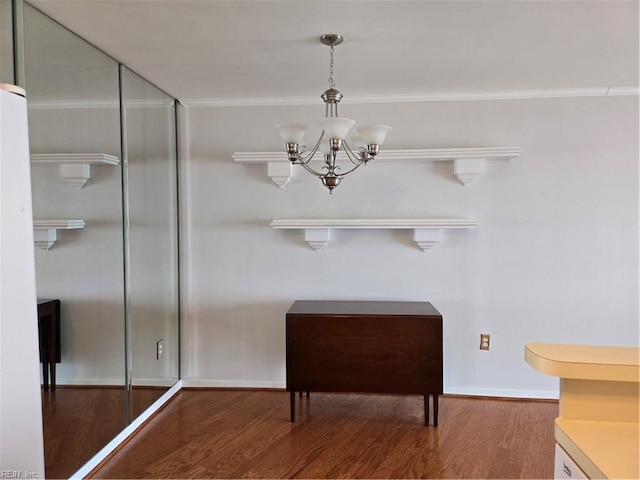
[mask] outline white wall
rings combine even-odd
[[[189,158],[184,158],[183,199],[184,216],[185,296],[183,375],[191,384],[284,387],[285,313],[295,299],[353,299],[430,301],[444,315],[445,392],[495,395],[554,396],[558,380],[537,373],[523,361],[523,344],[532,341],[621,345],[638,345],[638,97],[612,97],[365,105],[342,105],[340,114],[364,123],[387,123],[393,126],[386,149],[515,146],[525,148],[520,161],[487,163],[483,177],[467,188],[453,176],[451,163],[371,165],[346,178],[331,197],[318,180],[297,169],[289,185],[282,191],[266,176],[266,166],[242,166],[230,160],[234,151],[279,151],[274,123],[297,120],[313,125],[325,113],[322,106],[280,107],[192,107],[187,110]],[[316,253],[304,242],[302,231],[274,231],[268,224],[273,218],[321,218],[426,217],[471,217],[480,221],[478,230],[446,232],[444,241],[427,254],[420,251],[407,231],[338,231],[324,252]],[[479,351],[479,333],[492,334],[492,351]]]

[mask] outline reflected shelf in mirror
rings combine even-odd
[[[118,157],[104,153],[62,153],[58,154],[31,154],[31,165],[60,165],[59,176],[66,182],[77,189],[81,189],[87,182],[90,178],[90,165],[109,165],[116,166],[120,163]]]
[[[34,238],[34,245],[48,252],[57,240],[57,230],[68,230],[83,229],[86,225],[85,220],[33,220]]]

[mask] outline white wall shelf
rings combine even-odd
[[[57,239],[57,230],[63,230],[80,229],[84,228],[86,224],[84,220],[33,220],[34,238],[34,244],[41,249],[48,251],[53,246]]]
[[[389,162],[423,162],[448,161],[453,163],[453,173],[463,185],[467,186],[476,180],[483,172],[484,162],[500,160],[509,161],[518,157],[523,153],[523,149],[519,147],[490,147],[488,148],[457,148],[437,149],[387,150],[382,149],[378,156],[369,163],[371,165]],[[243,164],[267,164],[267,174],[279,187],[284,188],[292,176],[292,165],[285,152],[236,152],[231,156],[235,162]]]
[[[320,251],[330,242],[331,230],[344,229],[402,229],[413,230],[413,239],[424,252],[428,251],[441,241],[443,229],[464,229],[475,228],[479,225],[474,219],[454,218],[444,218],[442,219],[276,219],[271,222],[271,226],[275,229],[299,229],[305,231],[305,241],[316,251]]]
[[[33,154],[30,156],[32,165],[60,165],[60,177],[66,182],[77,189],[81,189],[87,182],[90,178],[90,165],[119,165],[119,159],[115,156],[102,153],[84,153],[64,154]]]

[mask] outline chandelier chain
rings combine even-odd
[[[330,68],[329,85],[330,89],[335,87],[334,74],[334,48],[332,45],[330,48]]]

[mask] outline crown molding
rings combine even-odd
[[[28,101],[28,109],[33,110],[61,110],[66,109],[70,110],[81,109],[120,109],[120,99],[113,100],[62,100],[40,101]],[[124,105],[127,108],[170,108],[174,103],[174,99],[134,99],[132,100],[125,100]]]
[[[640,88],[636,86],[617,87],[570,88],[562,89],[511,90],[500,91],[398,94],[351,96],[343,98],[342,104],[375,104],[441,102],[460,101],[512,100],[556,98],[624,96],[640,96]],[[317,96],[293,96],[289,97],[252,97],[230,98],[195,98],[179,99],[178,102],[185,107],[256,107],[283,106],[311,106],[320,104]],[[107,109],[120,108],[120,100],[54,100],[28,101],[28,108],[32,110],[81,109]],[[168,107],[174,104],[172,100],[152,100],[127,100],[127,107],[137,108],[156,107]]]
[[[374,165],[390,162],[420,162],[449,161],[453,162],[453,173],[463,185],[467,186],[479,178],[483,171],[484,161],[504,160],[509,161],[518,157],[523,153],[523,149],[519,147],[486,147],[484,148],[456,148],[434,149],[392,150],[383,150],[367,165]],[[267,174],[280,188],[284,188],[292,176],[293,172],[293,165],[288,159],[286,154],[282,152],[235,152],[231,157],[237,163],[253,165],[258,164],[267,164]]]
[[[460,101],[511,100],[557,98],[623,96],[636,96],[640,94],[640,89],[635,86],[630,87],[605,87],[525,90],[478,92],[424,93],[412,94],[398,94],[355,96],[345,97],[341,104],[375,104],[398,103],[420,103],[427,102]],[[203,98],[181,99],[181,103],[187,107],[248,107],[271,106],[303,106],[320,104],[317,97],[265,97],[243,98]]]

